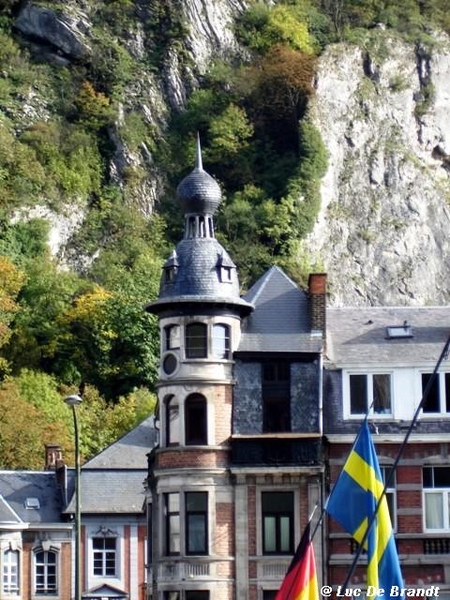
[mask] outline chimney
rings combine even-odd
[[[324,340],[326,336],[326,299],[327,277],[326,273],[313,273],[309,275],[308,288],[310,303],[311,334],[319,335],[319,333]]]
[[[60,466],[63,461],[61,445],[57,444],[45,444],[45,470],[51,470],[55,471],[59,465]]]

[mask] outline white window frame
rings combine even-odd
[[[58,596],[60,592],[60,553],[53,548],[46,550],[42,548],[37,548],[33,554],[33,596],[39,597]],[[54,554],[56,558],[55,563],[55,589],[49,591],[46,589],[38,592],[37,585],[37,566],[38,568],[37,559],[37,555],[43,552],[47,559],[50,553]],[[53,564],[49,565],[46,560],[42,565],[44,568],[46,581],[48,578],[48,570],[49,566],[53,566]]]
[[[119,567],[118,562],[118,540],[117,536],[107,535],[95,535],[91,537],[92,551],[92,575],[96,578],[108,579],[112,578],[116,579]],[[94,548],[94,540],[101,540],[106,542],[106,540],[114,540],[114,549],[108,548]],[[108,563],[111,559],[107,557],[110,553],[114,555],[114,573],[107,573],[108,568]],[[96,566],[98,569],[98,561],[101,557],[101,573],[95,573]]]
[[[429,533],[445,532],[448,533],[450,529],[450,512],[449,508],[450,496],[450,485],[447,487],[422,487],[423,507],[423,528],[424,532]],[[426,499],[427,495],[431,495],[434,494],[440,494],[442,498],[442,515],[443,527],[433,528],[427,527],[426,518]],[[424,468],[446,468],[450,470],[450,466],[446,465],[424,465]]]
[[[2,566],[2,574],[1,589],[3,594],[9,596],[15,596],[20,595],[21,577],[21,554],[19,550],[10,548],[3,549]],[[16,562],[11,561],[11,557],[16,557]],[[6,585],[4,584],[6,579]]]
[[[98,586],[100,582],[105,582],[109,585],[120,587],[123,583],[124,565],[123,566],[124,554],[124,530],[122,525],[111,529],[104,524],[99,523],[96,527],[93,525],[88,534],[86,564],[86,570],[88,578],[88,587]],[[115,575],[94,575],[94,559],[93,538],[112,537],[116,538],[115,563]]]
[[[394,408],[395,404],[394,391],[394,371],[383,368],[375,369],[369,371],[356,369],[343,372],[343,393],[344,419],[354,419],[359,420],[367,414],[377,419],[392,420],[394,417]],[[390,412],[383,413],[374,411],[373,405],[373,375],[388,375],[390,379]],[[366,412],[356,413],[351,413],[350,377],[355,375],[367,377],[367,396],[366,400],[367,404]]]
[[[433,412],[429,411],[425,412],[421,409],[420,416],[422,418],[434,418],[438,415],[443,416],[450,417],[450,410],[447,412],[446,405],[446,375],[450,376],[450,372],[440,372],[436,375],[439,389],[439,397],[440,407],[439,411]],[[422,375],[432,375],[432,371],[424,369],[420,371],[420,383],[419,381],[420,396],[419,401],[422,399],[425,389],[422,383]]]

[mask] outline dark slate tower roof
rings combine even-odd
[[[200,144],[198,139],[195,169],[181,181],[177,189],[177,198],[184,211],[185,221],[184,239],[181,240],[164,265],[158,299],[147,306],[149,312],[158,313],[185,303],[211,303],[224,305],[236,309],[243,315],[250,313],[252,309],[252,304],[242,299],[239,292],[239,281],[235,265],[226,251],[215,238],[213,216],[220,204],[221,198],[221,191],[217,182],[203,169]]]
[[[199,137],[197,137],[197,146],[196,161],[194,170],[182,180],[177,189],[177,197],[181,206],[184,210],[184,214],[206,214],[213,215],[216,211],[221,201],[221,192],[220,187],[216,181],[203,169],[200,144]]]

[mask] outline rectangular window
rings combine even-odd
[[[425,530],[430,531],[436,530],[447,531],[450,529],[449,513],[450,491],[450,467],[435,467],[432,466],[423,468],[423,490],[424,506]]]
[[[57,556],[55,552],[47,551],[43,551],[35,553],[35,591],[36,595],[57,594]]]
[[[165,528],[166,550],[166,555],[175,555],[180,554],[180,497],[179,493],[166,493],[164,496],[165,518]]]
[[[212,354],[214,358],[223,359],[230,359],[230,352],[231,348],[230,343],[230,329],[228,325],[220,324],[214,324],[212,331]]]
[[[207,492],[186,492],[185,497],[186,519],[186,554],[193,555],[206,555],[208,552],[208,496]]]
[[[396,475],[395,471],[391,474],[391,466],[380,466],[380,468],[384,485],[386,483],[389,476],[389,481],[385,496],[387,501],[391,522],[393,531],[396,531],[397,526],[396,513]]]
[[[422,396],[426,395],[426,396],[423,406],[423,413],[450,413],[450,373],[438,373],[434,379],[431,373],[422,373],[421,377],[422,387]]]
[[[185,352],[187,358],[206,358],[207,354],[207,325],[202,323],[193,323],[186,326]]]
[[[286,362],[270,362],[262,365],[262,389],[263,411],[263,432],[267,433],[278,432],[287,432],[291,431],[290,390],[290,364]]]
[[[3,563],[2,584],[4,593],[15,594],[19,594],[19,552],[16,550],[7,549],[3,555]]]
[[[186,591],[185,594],[185,600],[209,600],[210,596],[209,595],[209,591],[202,591],[198,590],[196,591]]]
[[[94,576],[108,577],[112,577],[116,576],[117,539],[113,537],[97,537],[92,539],[93,557],[93,572]]]
[[[180,349],[180,329],[179,325],[173,324],[175,325],[169,325],[164,328],[164,336],[165,340],[164,345],[164,351],[174,349]]]
[[[151,566],[153,559],[153,507],[151,503],[147,503],[147,536],[146,541],[147,539],[146,548],[146,565]]]
[[[261,500],[262,504],[262,522],[263,554],[292,554],[294,549],[293,546],[294,512],[294,496],[293,492],[262,492]]]
[[[392,410],[391,389],[392,385],[390,373],[375,373],[373,374],[349,374],[349,381],[350,414],[354,415],[375,414],[390,414]]]

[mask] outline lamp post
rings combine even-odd
[[[81,479],[78,424],[76,407],[83,401],[79,395],[71,395],[64,399],[65,403],[72,408],[74,426],[75,442],[75,468],[76,472],[75,477],[75,594],[74,596],[75,600],[81,600],[81,499]]]

